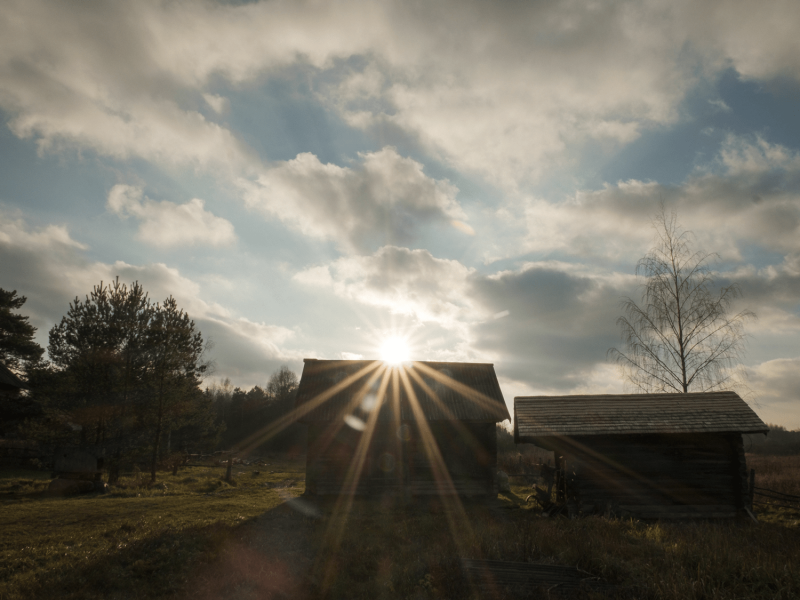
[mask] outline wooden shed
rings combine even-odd
[[[531,443],[553,451],[561,474],[560,496],[572,510],[581,513],[601,512],[645,518],[732,517],[749,506],[749,485],[742,439],[744,433],[767,433],[768,427],[735,392],[703,393],[516,397],[514,403],[514,435],[516,443]]]
[[[306,359],[297,394],[296,405],[300,423],[308,425],[306,491],[315,494],[403,494],[407,496],[441,494],[482,495],[496,493],[496,423],[510,418],[492,364],[436,362],[414,362],[393,366],[380,361],[320,360]]]

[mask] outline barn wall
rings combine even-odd
[[[348,471],[352,464],[361,438],[364,434],[344,425],[333,435],[330,422],[309,423],[306,477],[306,488],[308,492],[321,495],[338,494],[347,489],[358,494],[379,494],[438,495],[444,493],[467,495],[480,495],[496,493],[495,471],[496,465],[496,436],[494,423],[437,422],[427,423],[449,480],[426,449],[423,430],[413,422],[405,422],[400,425],[379,422],[371,439],[357,487],[345,486]]]
[[[569,446],[561,448],[566,460],[568,495],[577,506],[578,511],[584,513],[612,511],[642,517],[733,516],[744,506],[746,473],[740,435],[712,434],[674,434],[641,436],[601,436],[573,438]]]
[[[360,438],[361,433],[345,425],[340,427],[334,432],[330,422],[309,423],[308,430],[308,441],[306,475],[306,491],[314,494],[325,495],[341,493]],[[355,493],[364,493],[365,489],[363,483],[356,488]]]
[[[436,442],[447,476],[442,476],[441,469],[430,458],[425,446],[422,431],[414,427],[415,434],[409,442],[409,486],[411,495],[436,495],[444,493],[465,495],[469,496],[496,493],[495,471],[497,457],[495,423],[433,422],[428,424]]]

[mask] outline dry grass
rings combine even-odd
[[[185,469],[175,476],[164,474],[158,484],[150,487],[134,474],[127,476],[109,494],[54,498],[41,493],[47,486],[47,473],[32,471],[22,478],[20,471],[0,473],[0,598],[131,598],[171,596],[186,587],[190,573],[215,559],[227,539],[249,520],[281,504],[286,496],[301,494],[304,463],[283,461],[276,465],[233,469],[239,485],[230,486],[221,479],[225,467],[199,466]],[[293,488],[273,489],[273,485],[288,481],[301,482]]]
[[[747,467],[755,470],[756,486],[771,489],[786,494],[800,496],[800,455],[790,456],[770,456],[747,454]]]
[[[234,468],[237,486],[229,486],[220,479],[225,467],[196,467],[162,478],[167,487],[146,487],[132,474],[110,494],[59,499],[38,496],[45,480],[18,472],[0,480],[0,598],[214,598],[484,598],[487,592],[473,589],[460,568],[460,557],[574,565],[616,586],[611,592],[578,592],[577,597],[671,599],[800,598],[800,523],[767,508],[759,513],[762,522],[647,523],[599,518],[547,519],[523,501],[530,489],[516,484],[493,505],[476,502],[451,506],[435,500],[410,503],[356,499],[344,522],[334,503],[306,499],[283,501],[302,492],[303,462]],[[798,462],[793,458],[751,463],[760,473],[757,482],[785,480],[774,488],[792,493]],[[529,597],[548,597],[543,590],[528,590]],[[522,597],[497,589],[497,598]]]

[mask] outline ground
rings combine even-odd
[[[574,520],[544,518],[532,503],[524,503],[531,489],[512,478],[512,491],[487,501],[443,502],[435,498],[408,503],[386,499],[322,500],[303,496],[303,460],[267,457],[248,465],[234,465],[234,486],[223,481],[224,465],[205,464],[186,467],[175,476],[163,471],[156,486],[148,486],[135,472],[107,495],[52,498],[43,495],[49,472],[13,469],[0,472],[0,600],[23,598],[217,598],[242,600],[260,598],[485,598],[485,594],[464,577],[460,558],[485,559],[574,566],[615,586],[593,597],[676,598],[794,598],[800,596],[800,578],[794,573],[800,561],[800,511],[758,506],[759,523],[647,523],[594,517]],[[797,456],[763,462],[757,482],[790,493],[797,478]],[[520,594],[497,590],[498,597],[526,597]]]

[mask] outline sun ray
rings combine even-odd
[[[237,445],[241,454],[247,454],[314,410],[336,394],[380,367],[385,366],[379,361],[373,361],[301,405],[260,430],[250,435]]]
[[[337,552],[349,517],[371,443],[390,378],[388,368],[381,371],[381,382],[377,393],[378,401],[376,407],[370,412],[365,430],[360,437],[354,456],[351,461],[334,508],[331,520],[325,534],[325,539],[333,555]],[[333,561],[328,561],[324,571],[322,586],[323,593],[328,589],[335,575]]]
[[[467,545],[467,540],[471,535],[471,527],[458,494],[454,493],[455,489],[453,482],[417,397],[412,385],[408,378],[407,369],[401,367],[398,372],[409,401],[425,450],[432,467],[433,473],[455,545],[461,555]]]
[[[450,388],[454,391],[491,413],[495,413],[499,416],[502,416],[502,412],[494,400],[485,394],[451,378],[445,374],[438,371],[421,362],[413,361],[412,366],[437,381]]]
[[[446,404],[440,398],[437,392],[433,390],[417,371],[414,368],[405,370],[433,401],[449,420],[451,424],[454,428],[469,445],[473,449],[481,447],[481,443],[469,429],[464,424],[461,420],[457,418]],[[447,379],[452,380],[449,376]]]

